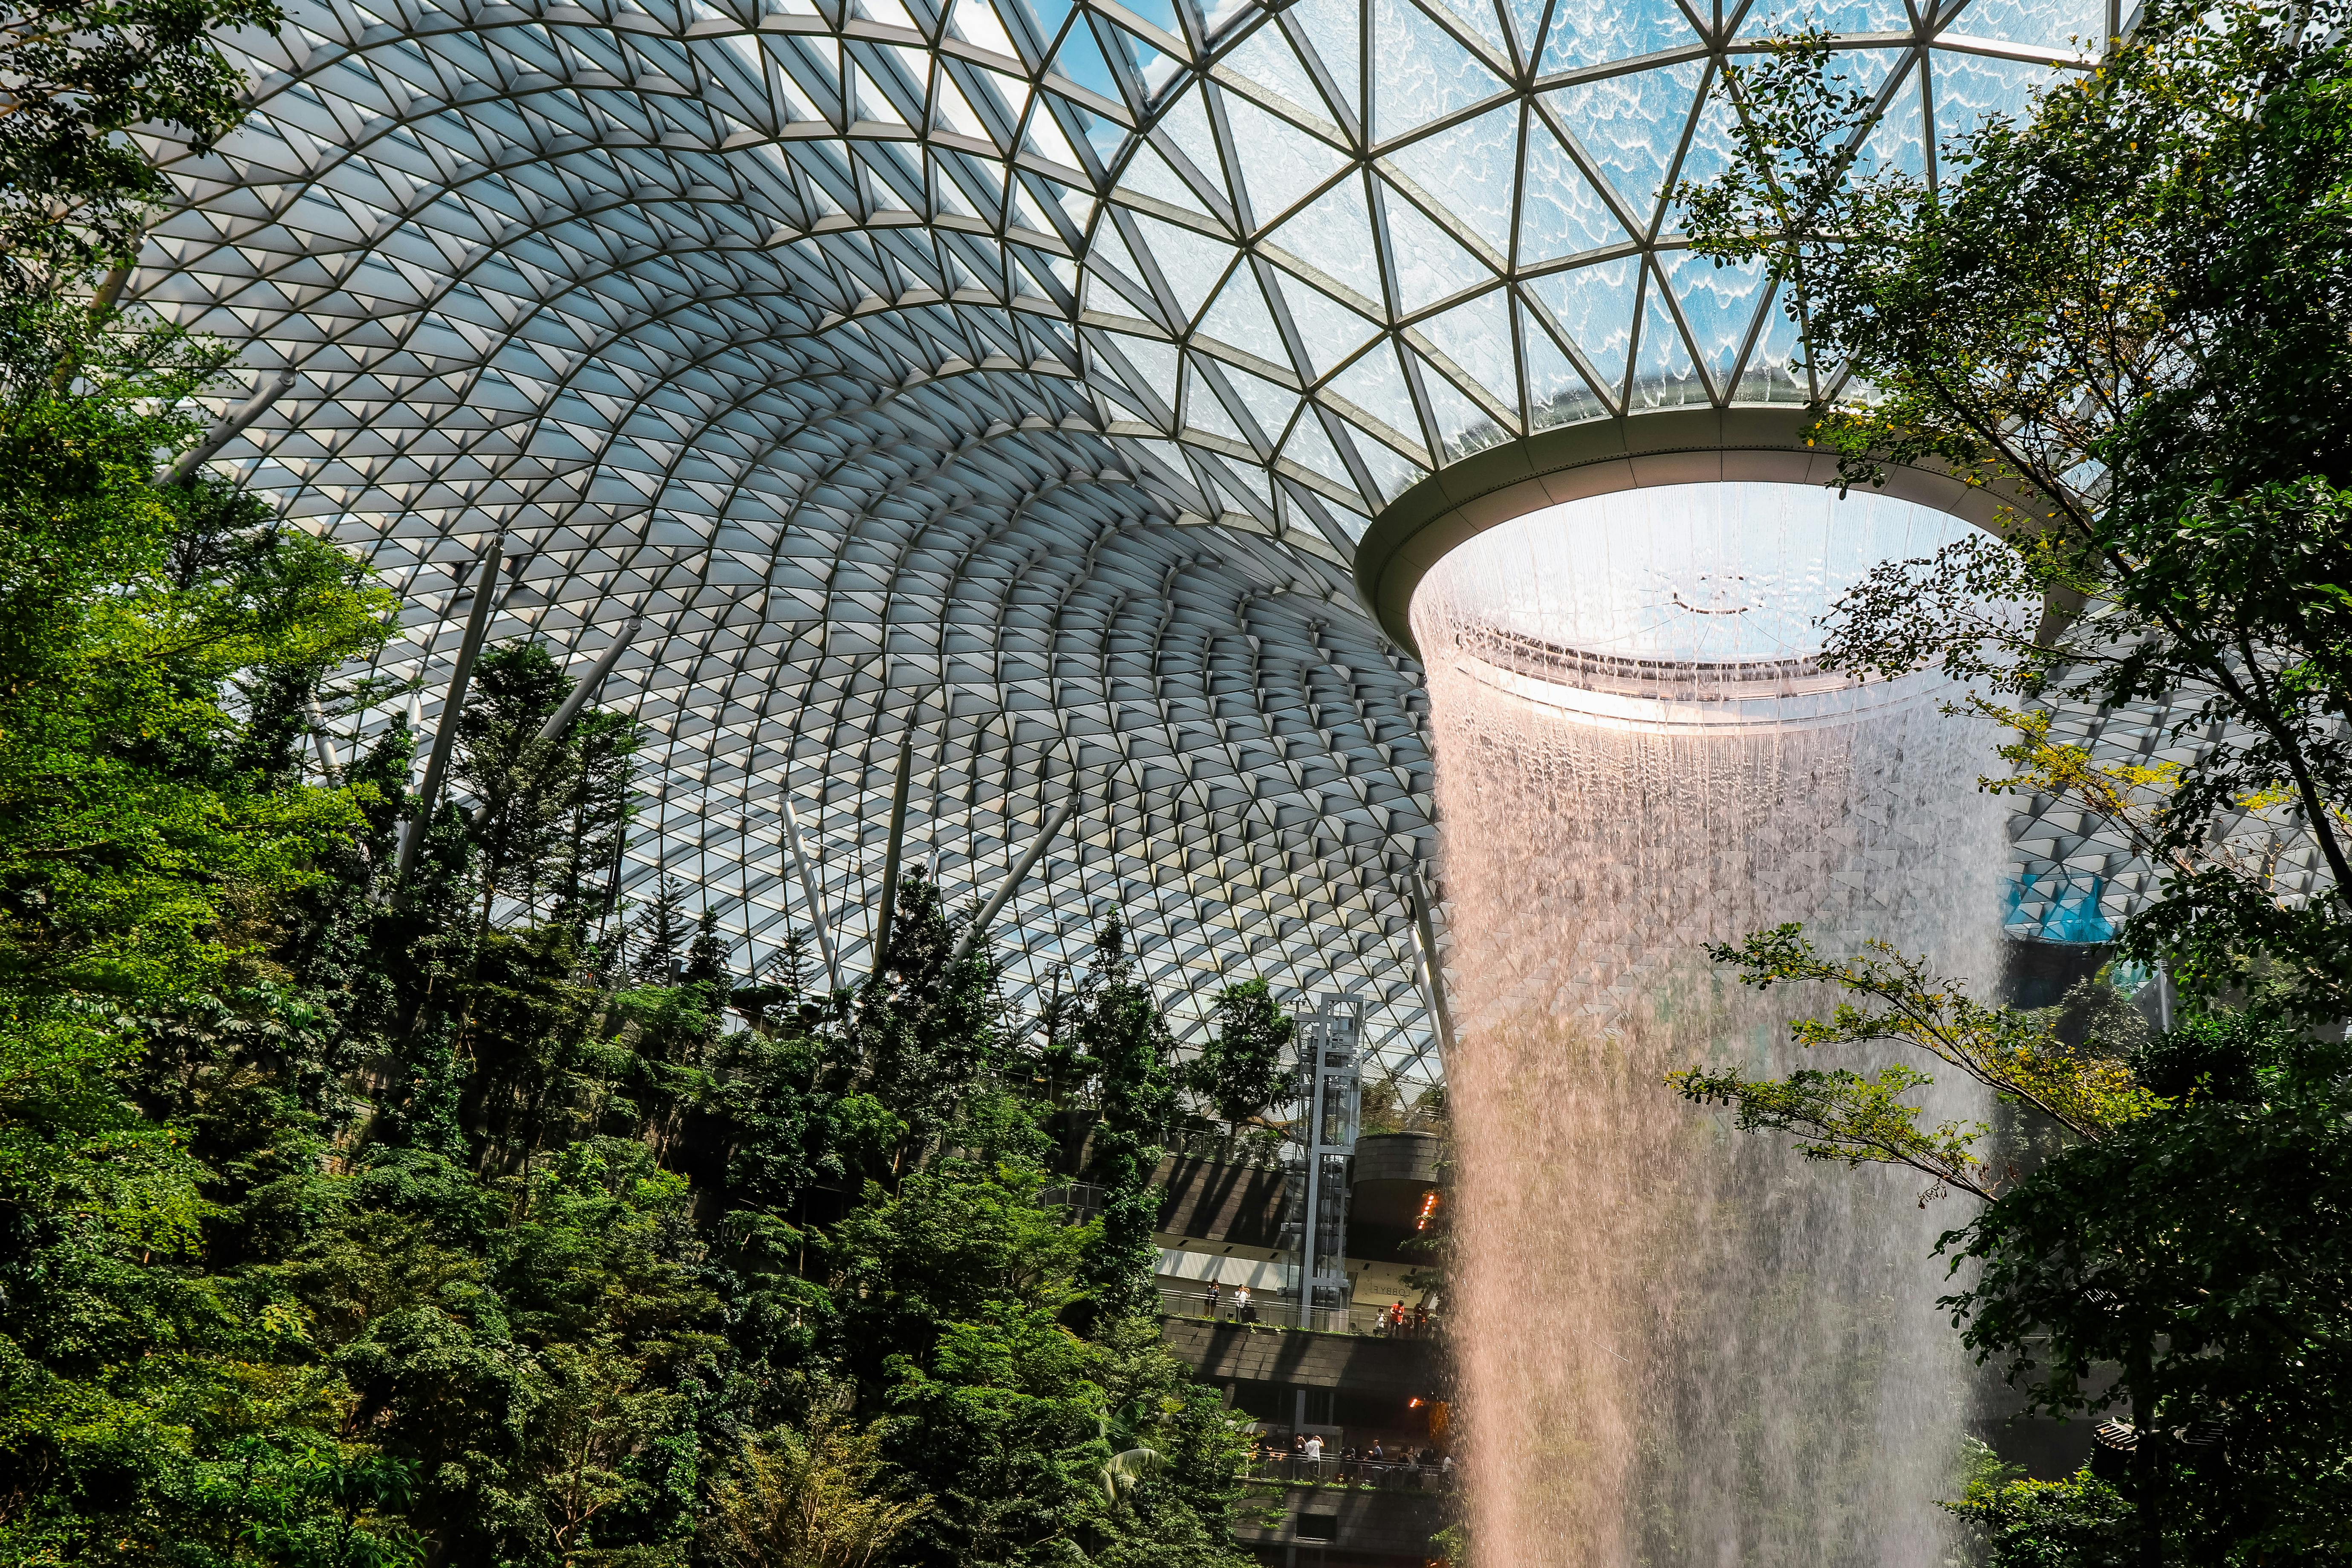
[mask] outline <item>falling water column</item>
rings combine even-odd
[[[1985,739],[1915,681],[1791,707],[1776,719],[1706,723],[1704,706],[1599,701],[1485,663],[1416,606],[1416,630],[1428,655],[1461,1040],[1449,1071],[1460,1158],[1457,1348],[1468,1423],[1472,1547],[1485,1568],[1624,1568],[1627,1564],[1928,1568],[1944,1561],[1943,1497],[1967,1414],[1967,1377],[1935,1302],[1943,1277],[1928,1255],[1953,1212],[1920,1202],[1922,1180],[1806,1163],[1785,1142],[1732,1133],[1727,1117],[1689,1107],[1661,1083],[1669,1070],[1697,1063],[1766,1071],[1865,1063],[1795,1058],[1784,1026],[1824,996],[1745,989],[1705,960],[1700,946],[1792,920],[1840,953],[1874,936],[1932,953],[1947,973],[1988,972],[1998,823],[1975,785]],[[1948,1085],[1946,1111],[1970,1109]]]

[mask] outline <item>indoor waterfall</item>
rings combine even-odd
[[[1874,1065],[1892,1050],[1838,1062],[1789,1045],[1786,1021],[1824,1005],[1820,994],[1751,991],[1706,961],[1700,944],[1798,920],[1824,951],[1843,955],[1872,936],[1930,955],[1942,973],[1982,979],[1992,961],[2000,818],[1975,781],[1993,762],[1985,728],[1941,710],[1952,694],[1931,674],[1860,687],[1816,669],[1814,617],[1875,560],[1926,553],[1961,525],[1904,503],[1787,487],[1723,485],[1644,491],[1573,503],[1483,533],[1438,564],[1414,598],[1412,623],[1429,670],[1459,1043],[1447,1066],[1458,1149],[1454,1335],[1464,1412],[1471,1552],[1480,1567],[1932,1568],[1949,1544],[1935,1499],[1950,1494],[1971,1381],[1936,1299],[1947,1287],[1934,1239],[1966,1216],[1958,1200],[1921,1202],[1926,1178],[1806,1162],[1786,1140],[1733,1132],[1727,1113],[1689,1106],[1661,1081],[1670,1068],[1738,1062],[1753,1070]],[[1981,1116],[1973,1090],[1946,1080],[1937,1111]]]

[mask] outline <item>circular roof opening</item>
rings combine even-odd
[[[1879,563],[1929,555],[1969,531],[1968,522],[1925,506],[1880,495],[1767,482],[1724,482],[1634,489],[1580,500],[1529,513],[1474,536],[1438,562],[1419,585],[1411,606],[1413,629],[1426,657],[1465,657],[1541,700],[1631,719],[1661,720],[1656,705],[1693,709],[1682,721],[1707,724],[1790,719],[1790,699],[1823,716],[1853,707],[1860,681],[1821,669],[1822,616]]]

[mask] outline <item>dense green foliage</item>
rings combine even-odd
[[[1209,1103],[1228,1124],[1236,1126],[1260,1117],[1289,1096],[1287,1060],[1294,1033],[1293,1021],[1281,1011],[1264,981],[1251,981],[1227,989],[1217,1001],[1218,1030],[1187,1068],[1187,1085]]]
[[[1816,407],[1815,438],[1837,451],[1845,482],[1882,482],[1887,462],[1938,464],[2003,498],[2007,539],[1972,538],[1928,559],[1885,564],[1832,614],[1828,659],[1835,667],[1894,673],[1939,660],[2016,730],[2010,788],[2050,791],[2107,820],[2164,875],[2161,890],[2123,937],[2137,962],[2164,964],[2190,996],[2228,992],[2257,964],[2296,980],[2273,998],[2319,1022],[2352,1014],[2352,77],[2344,5],[2237,0],[2223,5],[2155,5],[2098,69],[2050,89],[2024,123],[1998,118],[1948,142],[1940,185],[1885,166],[1856,173],[1870,96],[1819,38],[1802,37],[1727,79],[1745,134],[1745,154],[1724,180],[1687,193],[1697,245],[1720,259],[1759,258],[1784,279],[1814,365],[1848,367],[1855,388]],[[2050,739],[2042,700],[2060,694],[2098,707],[2189,696],[2179,738],[2220,737],[2180,766],[2106,765]],[[2235,851],[2220,836],[2245,810],[2313,857],[2323,876],[2315,893],[2280,879],[2276,857]]]
[[[2112,1485],[2085,1470],[2060,1480],[2036,1481],[2005,1470],[1996,1463],[1983,1467],[1986,1473],[1971,1479],[1961,1498],[1944,1506],[1972,1528],[1983,1568],[2128,1568],[2127,1528],[2131,1518],[2130,1505]]]
[[[206,151],[242,118],[245,83],[212,40],[216,30],[242,27],[275,30],[283,14],[273,0],[29,0],[0,18],[0,79],[7,82],[8,111],[0,120],[0,267],[16,272],[16,282],[71,287],[85,264],[126,260],[133,252],[145,209],[169,196],[169,188],[127,134],[141,124],[170,125],[197,151]]]
[[[0,1563],[390,1563],[1227,1564],[1243,1441],[1213,1390],[1195,1384],[1160,1346],[1150,1285],[1157,1145],[1173,1117],[1169,1032],[1114,923],[1092,969],[1062,990],[1062,1038],[1006,1009],[987,955],[952,963],[958,927],[928,881],[906,879],[877,976],[854,991],[812,990],[792,943],[759,985],[737,984],[717,925],[672,884],[635,911],[613,899],[635,729],[605,711],[539,739],[571,681],[540,647],[490,649],[456,720],[457,777],[478,804],[438,805],[402,900],[386,888],[413,758],[404,727],[332,771],[313,765],[312,702],[344,710],[386,695],[330,678],[383,638],[394,605],[343,558],[214,482],[158,489],[151,475],[194,426],[175,415],[211,364],[173,335],[35,301],[7,319],[0,539]],[[1068,1177],[1048,1121],[1087,1116],[1108,1212],[1083,1226],[1042,1197]]]
[[[2339,1040],[2352,997],[2352,76],[2344,5],[2154,5],[2097,68],[2046,91],[2024,122],[1998,119],[1948,142],[1941,184],[1858,162],[1869,98],[1821,37],[1795,37],[1727,79],[1744,145],[1732,174],[1686,195],[1699,247],[1724,260],[1759,258],[1786,284],[1822,395],[1811,427],[1850,483],[1882,483],[1890,462],[1939,466],[1997,495],[2005,532],[1880,569],[1831,615],[1829,662],[1887,676],[1939,662],[2014,732],[1995,790],[2048,793],[2107,823],[2159,873],[2158,893],[2121,932],[2121,953],[2179,990],[2170,1031],[2158,1033],[2095,994],[2087,1018],[1984,1006],[1920,961],[1878,946],[1853,959],[1822,958],[1790,927],[1717,952],[1753,985],[1826,982],[1843,995],[1832,1016],[1798,1025],[1801,1044],[1891,1041],[1991,1089],[2023,1123],[2014,1148],[1989,1150],[1983,1126],[1927,1121],[1917,1092],[1933,1080],[1914,1064],[1760,1079],[1694,1068],[1675,1079],[1687,1098],[1733,1106],[1741,1127],[1795,1135],[1815,1158],[1910,1165],[1983,1205],[1947,1238],[1963,1338],[2046,1411],[2123,1413],[2137,1440],[2118,1483],[1980,1481],[1959,1504],[1996,1564],[2326,1563],[2352,1558],[2352,1250],[2344,1209],[2352,1066]],[[2110,762],[2051,739],[2053,700],[2107,707],[2186,696],[2183,763]],[[2281,875],[2291,849],[2317,871],[2310,881]]]

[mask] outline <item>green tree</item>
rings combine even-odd
[[[169,199],[171,189],[130,138],[133,128],[151,123],[170,126],[203,153],[243,119],[245,83],[214,42],[215,33],[244,26],[275,31],[283,13],[271,0],[37,0],[13,10],[0,27],[0,73],[7,81],[11,108],[0,121],[0,250],[9,258],[7,274],[21,291],[28,283],[61,293],[81,282],[87,267],[129,260],[150,208]]]
[[[267,9],[34,11],[0,29],[16,108],[0,130],[0,242],[22,266],[0,294],[0,1563],[345,1565],[780,1563],[1104,1563],[1236,1568],[1227,1540],[1243,1442],[1213,1392],[1191,1383],[1129,1302],[1149,1255],[1047,1206],[1050,1102],[1005,1055],[993,958],[951,963],[958,932],[926,878],[906,878],[870,984],[811,996],[795,942],[766,985],[736,991],[717,913],[666,881],[631,965],[607,942],[638,731],[624,715],[587,710],[561,736],[539,734],[571,687],[547,651],[524,643],[490,649],[456,715],[458,796],[435,812],[398,905],[382,901],[415,739],[397,719],[321,788],[304,749],[315,701],[362,713],[387,690],[346,672],[382,643],[394,605],[346,559],[215,479],[159,489],[154,462],[197,434],[193,400],[222,362],[200,342],[40,291],[72,292],[75,258],[124,254],[154,177],[119,134],[142,116],[171,120],[205,142],[232,121],[234,79],[203,33]],[[1121,973],[1093,986],[1087,1030],[1137,1218],[1166,1100],[1165,1031],[1148,990]]]
[[[1264,1115],[1285,1097],[1287,1089],[1285,1058],[1295,1034],[1295,1021],[1278,1006],[1265,981],[1251,981],[1224,988],[1216,999],[1217,1032],[1184,1072],[1184,1085],[1207,1100],[1231,1128]]]
[[[2352,172],[2344,8],[2233,0],[2221,6],[2155,4],[2098,68],[2045,90],[2024,122],[1998,117],[1947,144],[1940,185],[1885,165],[1857,173],[1871,96],[1821,37],[1797,37],[1725,79],[1740,127],[1740,157],[1711,185],[1683,188],[1696,247],[1720,261],[1760,259],[1782,281],[1813,367],[1846,366],[1848,392],[1816,405],[1813,437],[1837,453],[1844,484],[1880,483],[1887,462],[1938,464],[2002,500],[2004,532],[1880,568],[1831,613],[1829,666],[1891,675],[1937,661],[1988,693],[1980,703],[2016,730],[2002,789],[2044,791],[2107,820],[2162,876],[2160,891],[2123,936],[2126,956],[2165,966],[2191,998],[2239,987],[2260,963],[2296,981],[2273,999],[2317,1021],[2352,1013],[2352,239],[2340,196]],[[2216,737],[2180,766],[2108,765],[2050,738],[2048,701],[2108,706],[2191,697],[2179,736]],[[2313,856],[2324,876],[2307,897],[2279,881],[2275,856],[2242,853],[2222,837],[2242,812]]]
[[[1082,1274],[1094,1291],[1097,1311],[1108,1320],[1157,1311],[1153,1287],[1160,1190],[1151,1184],[1176,1103],[1168,1069],[1173,1041],[1150,988],[1135,979],[1123,924],[1114,916],[1100,928],[1076,1027],[1077,1039],[1094,1066],[1101,1115],[1094,1129],[1091,1173],[1103,1188],[1099,1231],[1089,1246]]]
[[[2127,1568],[2131,1505],[2114,1487],[2085,1470],[2061,1480],[2041,1481],[2005,1476],[1981,1478],[1972,1481],[1959,1500],[1944,1506],[1972,1527],[1984,1568]]]
[[[877,1433],[845,1431],[836,1421],[824,1420],[806,1435],[787,1427],[775,1427],[747,1443],[738,1471],[714,1487],[710,1524],[716,1555],[730,1568],[874,1568],[887,1559],[898,1540],[932,1505],[927,1497],[901,1502],[880,1492],[889,1482]]]
[[[362,817],[354,793],[309,788],[271,759],[229,705],[239,683],[281,693],[382,641],[389,603],[348,560],[209,480],[164,491],[151,483],[155,458],[193,434],[183,409],[218,362],[174,332],[21,297],[0,310],[0,1373],[8,1392],[0,1466],[31,1489],[0,1517],[6,1550],[135,1553],[142,1542],[226,1541],[217,1508],[222,1472],[252,1474],[287,1530],[307,1497],[327,1508],[345,1461],[327,1405],[303,1400],[299,1321],[202,1261],[215,1232],[248,1233],[261,1216],[225,1204],[217,1173],[196,1157],[190,1129],[148,1109],[206,1087],[148,1061],[168,1016],[205,1017],[215,1040],[299,1044],[310,1020],[268,956],[282,914],[320,884]],[[289,1152],[317,1148],[299,1105],[205,1091],[220,1124],[275,1109]]]
[[[2351,1433],[2302,1398],[2341,1404],[2345,1389],[2331,1199],[2333,1131],[2347,1102],[2341,1061],[2313,1041],[2352,1013],[2352,603],[2345,491],[2352,368],[2352,239],[2341,195],[2352,175],[2352,87],[2341,7],[2243,3],[2153,5],[2095,69],[2045,90],[2023,122],[1998,118],[1948,142],[1940,184],[1855,161],[1871,118],[1868,97],[1822,37],[1795,37],[1726,77],[1741,148],[1725,178],[1684,191],[1697,247],[1722,261],[1761,258],[1788,297],[1822,392],[1811,426],[1850,484],[1880,483],[1890,462],[1944,467],[2000,501],[2001,533],[1878,569],[1830,616],[1827,663],[1890,677],[1937,661],[2014,731],[1995,790],[2043,792],[2105,819],[2158,871],[2159,890],[2122,932],[2122,953],[2179,984],[2188,1023],[2169,1036],[2126,1044],[1973,1001],[1916,961],[1885,949],[1825,961],[1788,929],[1718,952],[1755,984],[1825,980],[1849,999],[1797,1029],[1800,1042],[1891,1040],[1969,1075],[2021,1109],[2046,1158],[2022,1173],[1987,1155],[1979,1126],[1927,1123],[1914,1092],[1931,1080],[1912,1064],[1761,1081],[1692,1069],[1675,1079],[1685,1096],[1733,1104],[1742,1126],[1796,1134],[1816,1158],[1912,1165],[1986,1205],[1945,1245],[1978,1273],[1951,1300],[1979,1353],[2000,1359],[2042,1409],[2129,1407],[2139,1435],[2124,1521],[2095,1498],[2082,1529],[2127,1531],[2135,1562],[2336,1561]],[[2107,706],[2189,696],[2176,738],[2200,742],[2185,764],[2112,764],[2051,739],[2054,702]],[[2315,889],[2289,889],[2276,856],[2230,836],[2243,817],[2321,868]],[[2050,1546],[2051,1561],[2097,1561],[2106,1543]],[[1985,1502],[2074,1509],[2078,1496]]]
[[[612,858],[617,837],[628,820],[630,763],[638,740],[634,725],[614,726],[614,716],[593,710],[579,715],[564,733],[541,740],[540,731],[574,687],[542,644],[515,641],[489,649],[478,661],[458,721],[454,778],[473,795],[481,820],[473,836],[478,842],[485,925],[492,900],[503,897],[558,921],[585,918],[591,889]]]

